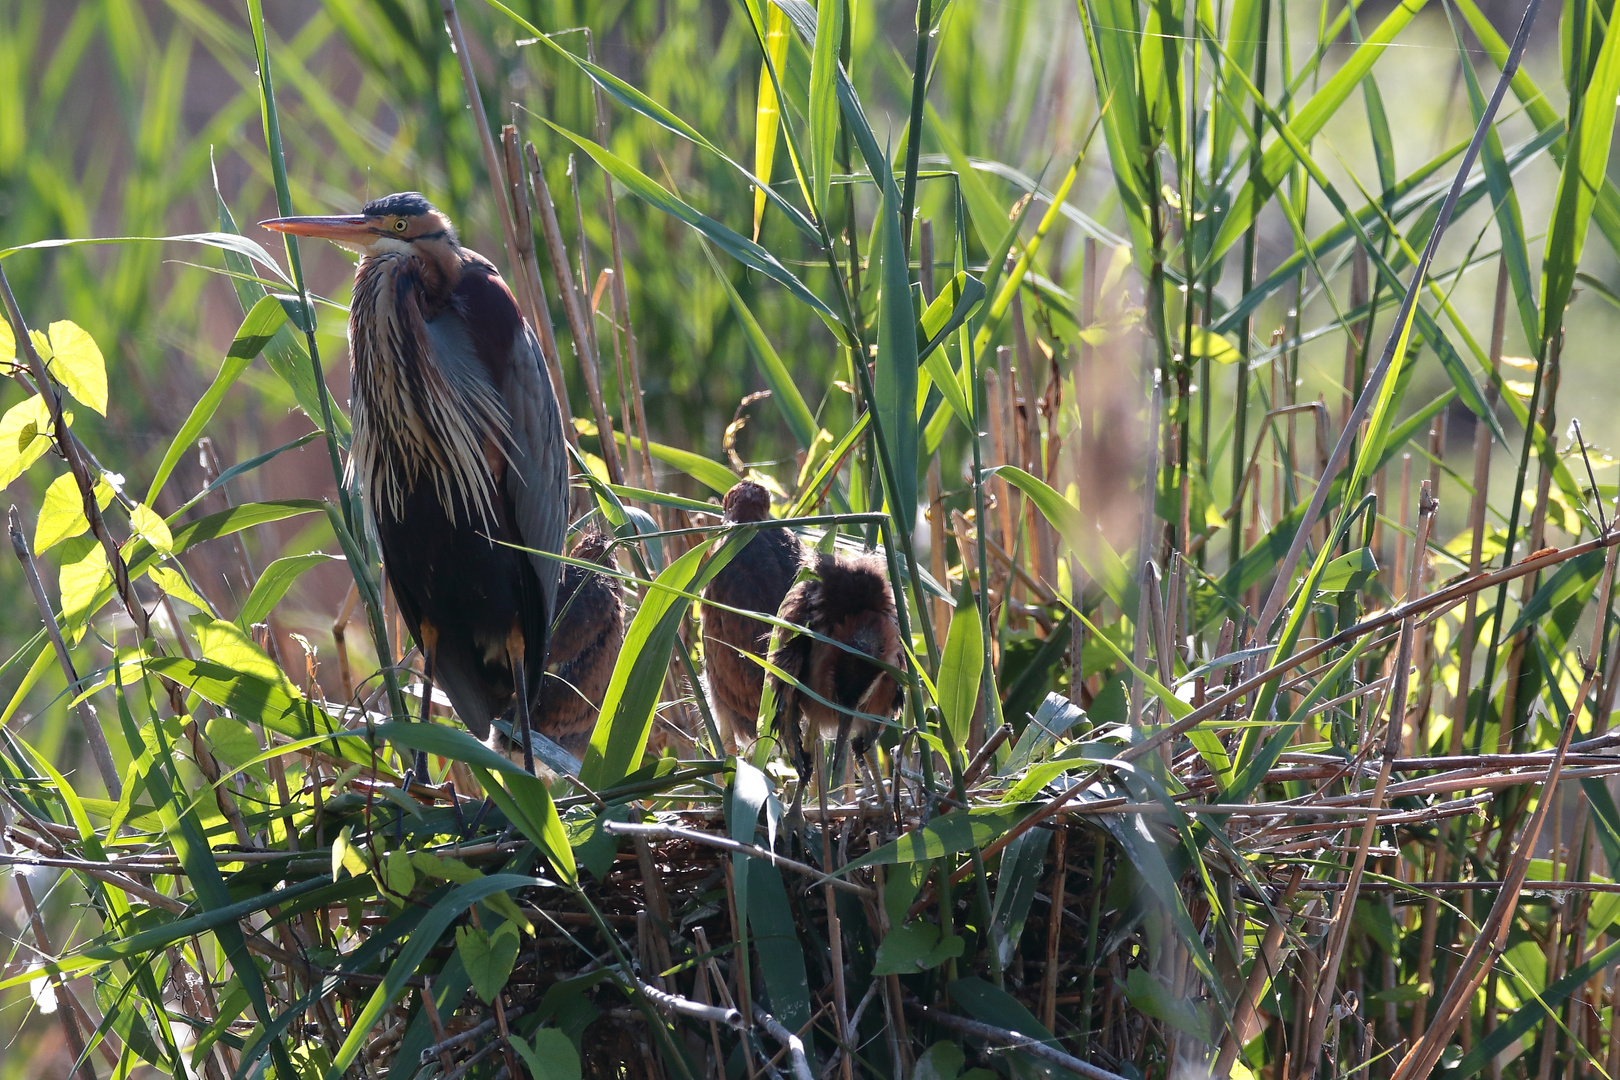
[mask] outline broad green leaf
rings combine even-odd
[[[1134,0],[1095,0],[1089,3],[1077,3],[1098,101],[1107,103],[1100,117],[1120,206],[1131,234],[1133,254],[1140,270],[1152,256],[1155,242],[1148,214],[1160,193],[1150,190],[1149,156],[1154,150],[1144,137],[1146,120],[1141,114],[1141,75],[1138,68],[1139,10]]]
[[[764,53],[758,82],[756,114],[754,172],[764,184],[755,184],[753,231],[754,239],[758,241],[780,128],[780,110],[772,68],[781,73],[785,61],[788,38],[785,17],[777,8],[767,5],[764,13],[765,19],[763,46]]]
[[[1526,235],[1518,197],[1503,149],[1498,129],[1493,125],[1487,132],[1481,155],[1484,176],[1490,192],[1502,247],[1503,260],[1508,270],[1521,325],[1527,342],[1535,342],[1539,337],[1540,316],[1531,275]],[[1471,62],[1458,66],[1464,78],[1475,123],[1481,121],[1486,108],[1486,100]],[[1464,41],[1455,22],[1453,28],[1460,56],[1466,55]]]
[[[183,601],[205,614],[211,613],[212,609],[207,600],[199,595],[178,571],[168,566],[155,566],[148,573],[148,579],[170,596]]]
[[[558,876],[571,883],[576,879],[577,871],[567,834],[544,782],[462,730],[434,723],[393,722],[378,725],[372,730],[375,738],[393,745],[434,754],[467,764],[495,804],[546,856]],[[519,926],[527,926],[527,920],[515,907],[502,912]],[[485,901],[499,906],[501,900]]]
[[[626,632],[600,712],[600,717],[581,767],[580,780],[591,790],[600,790],[618,782],[639,766],[651,728],[652,719],[673,645],[690,603],[685,595],[701,589],[724,562],[704,564],[707,547],[698,545],[670,564],[646,590],[639,609]],[[727,560],[741,545],[736,542],[741,533],[732,533],[721,548]]]
[[[52,376],[64,386],[73,397],[105,417],[108,403],[108,384],[104,357],[90,334],[73,322],[64,320],[51,323],[49,327],[51,358],[48,367]]]
[[[48,405],[42,397],[36,394],[13,406],[0,418],[0,487],[8,486],[50,448],[52,424]],[[64,422],[71,427],[72,413],[64,408],[62,415]]]
[[[102,545],[93,538],[86,536],[64,542],[59,556],[61,561],[59,575],[60,617],[64,628],[78,627],[94,609],[99,594],[104,587],[110,590],[112,578]]]
[[[846,864],[844,872],[864,866],[914,862],[934,859],[984,846],[1011,829],[1031,812],[1025,805],[1000,805],[967,809],[954,809],[923,826],[909,831],[882,847]]]
[[[1604,551],[1594,551],[1563,563],[1550,578],[1543,581],[1530,600],[1522,609],[1502,640],[1509,640],[1517,636],[1522,630],[1546,617],[1547,613],[1572,597],[1578,595],[1590,595],[1596,591],[1596,583],[1603,570],[1605,558]]]
[[[873,373],[877,433],[884,442],[893,471],[890,512],[899,528],[910,533],[916,520],[919,428],[917,415],[918,353],[906,246],[903,236],[898,192],[890,176],[882,186],[884,192],[879,229],[882,239],[880,278],[878,352]],[[839,0],[825,0],[824,6],[837,7]]]
[[[557,1028],[540,1028],[533,1033],[529,1042],[515,1036],[510,1042],[525,1062],[534,1080],[582,1080],[582,1065],[579,1052],[565,1033]]]
[[[395,1002],[448,928],[469,907],[494,893],[550,884],[541,878],[503,873],[482,877],[479,881],[457,886],[441,899],[426,913],[397,956],[388,964],[386,976],[348,1027],[349,1034],[334,1055],[325,1080],[340,1080],[370,1038],[374,1026],[388,1007]]]
[[[216,756],[232,768],[241,768],[258,757],[262,749],[257,738],[246,724],[230,716],[216,715],[205,724],[205,734]]]
[[[1427,0],[1401,0],[1384,20],[1289,121],[1287,132],[1272,142],[1264,152],[1258,174],[1250,176],[1233,200],[1206,258],[1213,260],[1220,257],[1248,230],[1291,166],[1295,154],[1288,143],[1309,144],[1366,76],[1375,62],[1424,7]]]
[[[277,663],[236,624],[222,620],[210,619],[196,623],[195,632],[202,658],[244,675],[248,675],[275,686],[291,699],[301,696]]]
[[[958,747],[966,746],[970,725],[979,697],[984,655],[984,642],[978,607],[968,590],[964,589],[953,612],[936,683],[941,713]]]
[[[648,450],[654,459],[671,465],[719,493],[723,494],[739,480],[728,467],[697,453],[658,442],[649,442]],[[637,451],[641,450],[641,439],[616,430],[613,437],[620,444]],[[595,428],[591,425],[588,433],[595,433]],[[576,422],[576,427],[583,426]]]
[[[1597,197],[1605,182],[1616,116],[1616,96],[1620,91],[1620,35],[1609,31],[1605,37],[1588,85],[1572,104],[1574,120],[1547,233],[1543,263],[1541,348],[1545,348],[1561,327]]]
[[[1138,668],[1129,655],[1087,619],[1076,611],[1075,616],[1091,633],[1094,640],[1114,655],[1116,659],[1158,699],[1172,718],[1178,719],[1192,712],[1192,706],[1176,697],[1173,691],[1160,680]]]
[[[1362,548],[1335,559],[1327,565],[1317,583],[1319,593],[1338,593],[1348,589],[1358,591],[1365,587],[1367,581],[1379,571],[1376,559],[1370,548]]]
[[[843,325],[831,309],[769,251],[726,226],[702,214],[654,182],[634,166],[593,142],[546,120],[549,127],[579,147],[601,167],[635,195],[657,208],[698,230],[743,264],[757,270],[786,287],[790,293],[812,308],[836,334],[843,336]]]
[[[955,934],[941,941],[941,927],[926,923],[914,923],[892,928],[881,942],[872,969],[872,975],[915,975],[961,956],[965,946],[965,940]]]
[[[521,944],[521,939],[510,923],[503,923],[492,936],[473,926],[461,926],[456,929],[456,949],[477,994],[487,1004],[493,1002],[495,997],[505,986],[509,978]]]
[[[462,884],[480,879],[483,875],[475,868],[457,860],[446,858],[429,851],[416,851],[411,854],[412,864],[417,871],[436,879]]]
[[[793,1025],[792,1030],[803,1030],[810,1024],[813,1014],[805,957],[793,911],[779,870],[764,859],[748,858],[746,877],[752,898],[748,908],[748,919],[755,951],[760,961],[759,971],[774,1013],[784,1025]]]
[[[1059,534],[1090,576],[1121,611],[1133,612],[1137,610],[1137,586],[1126,566],[1104,538],[1095,521],[1089,521],[1080,510],[1042,480],[1017,467],[1003,466],[987,471],[999,475],[1024,492]]]
[[[839,54],[843,33],[843,0],[820,0],[816,13],[809,92],[809,118],[810,157],[815,214],[826,223],[836,143],[839,127],[839,110],[836,93],[836,84],[839,73]]]
[[[219,371],[208,389],[199,399],[173,439],[157,469],[145,501],[151,504],[182,458],[193,449],[193,445],[217,410],[225,395],[257,355],[263,351],[287,321],[286,309],[280,298],[264,294],[253,304],[238,329]]]
[[[1143,967],[1131,970],[1125,989],[1126,996],[1132,1007],[1146,1015],[1162,1021],[1171,1027],[1202,1042],[1210,1042],[1213,1036],[1213,1015],[1206,1009],[1199,1009],[1194,1001],[1175,994]]]
[[[41,554],[63,540],[81,535],[88,529],[89,524],[84,512],[82,496],[74,475],[69,471],[53,480],[46,490],[37,521],[33,544],[34,554]],[[95,489],[95,496],[99,509],[105,510],[115,494],[104,479],[98,478]]]
[[[1620,957],[1620,940],[1597,951],[1588,959],[1510,1015],[1463,1056],[1454,1067],[1443,1074],[1447,1080],[1466,1080],[1548,1018],[1548,1010],[1556,1011],[1569,996]]]
[[[168,525],[163,518],[145,504],[137,504],[130,511],[131,526],[134,532],[148,543],[155,550],[165,555],[174,554],[174,538]]]
[[[314,567],[341,560],[321,552],[311,552],[306,554],[283,557],[272,562],[265,568],[242,607],[236,621],[244,629],[266,620],[288,590],[302,574]]]
[[[1241,362],[1243,358],[1236,346],[1224,336],[1202,327],[1193,330],[1190,342],[1190,355],[1199,358],[1206,358],[1224,364],[1231,364]]]
[[[983,283],[966,272],[957,273],[924,312],[920,322],[922,343],[920,347],[923,369],[928,378],[920,381],[918,389],[918,418],[926,406],[929,385],[937,386],[950,409],[968,429],[972,430],[972,410],[957,373],[953,370],[943,345],[947,337],[970,317],[982,302],[985,292]],[[927,445],[931,448],[938,446],[930,430]]]
[[[946,990],[951,1000],[961,1013],[972,1019],[1006,1030],[1014,1031],[1058,1049],[1061,1045],[1027,1008],[1005,991],[977,977],[964,977],[950,982]],[[1027,1069],[1021,1070],[1027,1075],[1042,1075],[1055,1080],[1079,1080],[1076,1073],[1012,1049],[1007,1053]]]
[[[731,304],[761,375],[770,389],[772,398],[799,447],[807,452],[812,446],[818,429],[812,414],[788,370],[756,319],[705,244],[704,251],[716,276],[724,286]],[[769,11],[780,18],[780,12],[772,6]]]
[[[383,862],[383,871],[386,884],[391,891],[401,896],[409,896],[416,884],[416,873],[411,852],[403,848],[396,848],[388,853]]]

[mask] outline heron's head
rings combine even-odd
[[[768,521],[770,517],[770,493],[761,485],[751,481],[744,480],[733,486],[725,495],[723,501],[723,519],[729,523]]]
[[[325,239],[363,255],[374,256],[392,253],[409,253],[435,259],[457,246],[455,232],[448,218],[418,192],[403,192],[389,195],[367,203],[360,214],[350,215],[283,217],[260,222],[265,228],[284,233]]]

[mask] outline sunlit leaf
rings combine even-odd
[[[48,329],[52,353],[48,367],[52,376],[77,400],[105,417],[108,403],[108,384],[104,357],[90,334],[74,323],[66,320],[51,323]]]
[[[13,406],[0,419],[0,487],[8,486],[51,447],[52,424],[48,405],[43,398],[36,394]],[[72,413],[64,408],[63,422],[71,426]]]
[[[41,554],[63,540],[82,534],[89,526],[84,510],[82,496],[76,479],[70,471],[61,475],[51,482],[45,493],[37,521],[33,544],[35,554]],[[98,478],[95,491],[98,508],[105,510],[114,496],[112,488],[102,479]]]

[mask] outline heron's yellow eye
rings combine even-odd
[[[396,219],[393,225],[394,230],[401,233],[405,231],[407,223],[403,218]]]

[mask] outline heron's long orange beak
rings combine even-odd
[[[334,216],[300,216],[276,218],[260,222],[261,227],[288,234],[321,238],[337,242],[364,245],[375,239],[376,234],[363,215],[338,215]]]

